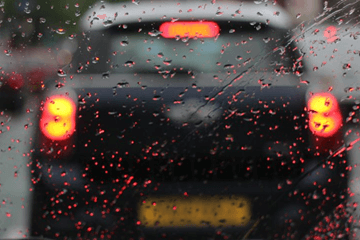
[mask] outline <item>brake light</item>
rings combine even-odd
[[[57,95],[58,96],[53,96],[45,102],[43,109],[42,115],[40,119],[40,128],[43,134],[48,138],[52,140],[63,140],[67,139],[74,133],[75,129],[75,121],[76,107],[74,102],[69,97]]]
[[[309,127],[312,133],[320,137],[330,137],[336,133],[341,127],[342,123],[342,117],[337,100],[332,94],[328,93],[319,93],[314,95],[310,98],[308,102],[309,120]]]
[[[213,22],[166,22],[160,25],[159,31],[163,33],[160,34],[165,38],[187,37],[192,38],[196,37],[205,38],[210,38],[215,37],[218,35],[219,31],[219,27],[217,23]]]

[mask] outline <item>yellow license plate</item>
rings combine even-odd
[[[148,198],[139,204],[138,213],[138,218],[141,224],[146,227],[205,227],[210,226],[214,227],[227,226],[244,226],[249,223],[251,216],[251,210],[250,203],[246,198],[238,196],[191,196],[187,197],[183,196],[165,196],[157,197],[153,196]]]

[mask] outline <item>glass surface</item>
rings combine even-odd
[[[223,1],[219,0],[189,1],[134,0],[130,1],[101,1],[89,0],[76,2],[36,0],[0,1],[0,239],[202,239],[206,240],[231,239],[355,239],[359,238],[359,106],[359,2],[354,0],[269,0]]]

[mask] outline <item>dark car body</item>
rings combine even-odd
[[[50,238],[75,239],[300,239],[315,237],[314,227],[330,213],[343,211],[338,206],[346,201],[346,154],[343,150],[344,128],[327,138],[316,137],[309,129],[308,93],[307,84],[301,84],[299,80],[305,69],[295,45],[287,41],[287,24],[276,23],[273,6],[259,10],[254,3],[220,2],[212,5],[201,2],[163,3],[156,2],[136,5],[109,4],[92,13],[88,21],[84,21],[84,38],[79,39],[79,48],[70,67],[68,75],[49,85],[39,115],[40,120],[47,107],[53,96],[61,96],[74,101],[75,130],[64,140],[50,140],[40,131],[35,143],[32,166],[34,189],[31,234]],[[170,17],[180,21],[196,21],[203,20],[216,22],[221,30],[217,42],[208,48],[194,47],[201,39],[164,39],[157,31],[162,23],[171,21]],[[328,233],[346,237],[345,224],[341,224]],[[341,116],[348,116],[348,106],[339,103]],[[155,42],[150,50],[140,43]],[[97,14],[108,17],[101,22]],[[194,52],[199,54],[191,57],[182,58]],[[118,43],[119,51],[114,50],[114,42]],[[47,125],[40,121],[39,130]],[[161,51],[150,52],[157,46]],[[212,44],[211,38],[202,41]],[[200,6],[208,9],[200,13]],[[136,37],[139,32],[145,33]]]

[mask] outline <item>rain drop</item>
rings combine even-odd
[[[66,30],[65,32],[65,29],[60,28],[56,30],[56,33],[61,34],[65,34]]]
[[[103,73],[102,74],[102,78],[104,79],[108,79],[110,76],[110,72],[108,71]]]
[[[126,41],[121,41],[120,44],[122,46],[127,46],[128,44],[128,42]]]
[[[148,32],[149,35],[154,37],[159,36],[162,32],[159,31],[155,29]]]
[[[66,77],[67,76],[66,72],[61,69],[59,69],[57,73],[58,76],[61,77]]]
[[[114,23],[113,22],[112,20],[107,20],[103,22],[103,25],[106,27],[110,26]]]
[[[127,67],[132,67],[136,64],[135,63],[134,61],[129,61],[125,62],[124,66]]]

